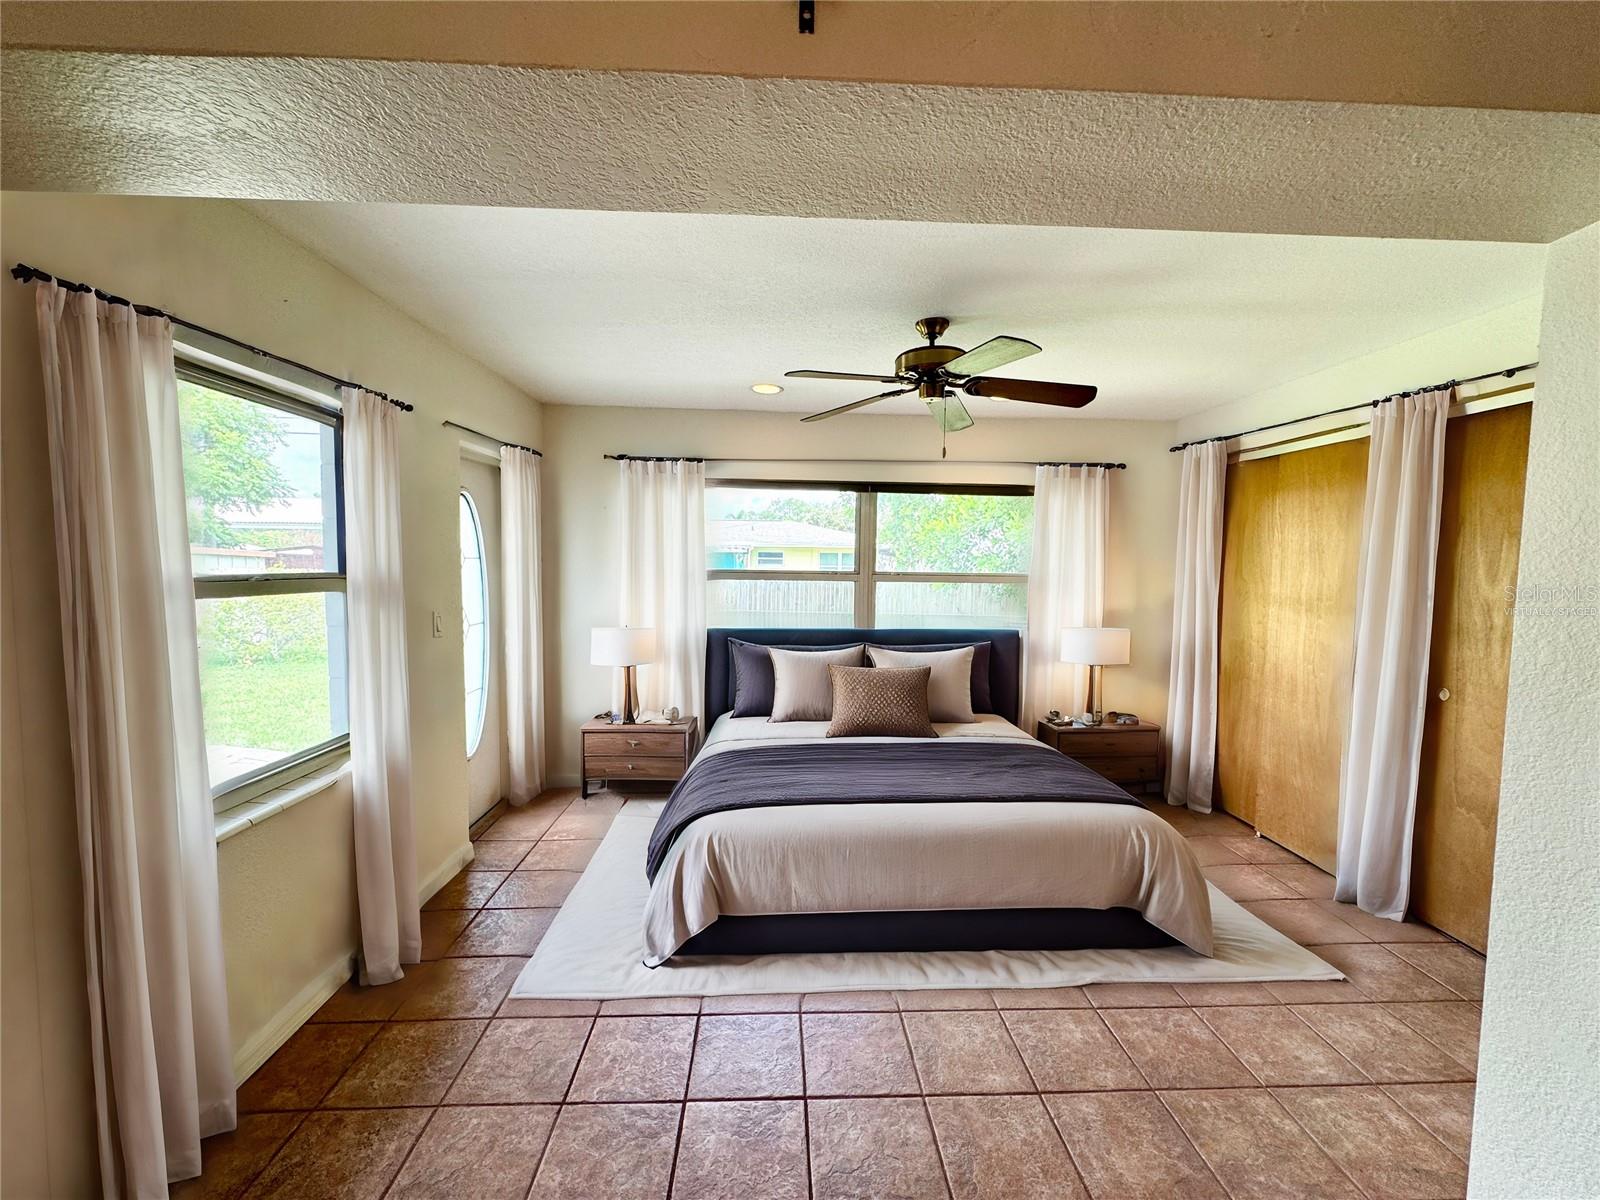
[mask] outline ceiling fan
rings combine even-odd
[[[946,317],[926,317],[916,322],[917,333],[927,339],[927,345],[914,347],[898,355],[893,376],[812,370],[788,371],[785,377],[879,382],[899,385],[887,391],[802,418],[806,423],[828,418],[915,390],[945,434],[965,429],[975,424],[957,393],[1078,409],[1096,398],[1095,386],[989,377],[983,373],[1039,352],[1042,348],[1029,340],[1008,336],[997,336],[968,351],[952,346],[935,344],[951,324]]]

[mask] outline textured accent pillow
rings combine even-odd
[[[866,652],[874,668],[910,668],[925,664],[932,671],[928,691],[930,719],[937,722],[970,723],[975,721],[971,691],[973,647],[936,651],[912,651],[869,645]]]
[[[864,660],[864,646],[858,644],[843,649],[828,651],[799,651],[771,648],[770,653],[774,677],[774,692],[770,722],[781,722],[830,719],[833,711],[832,685],[829,673],[830,666],[861,667]]]
[[[771,716],[774,694],[774,674],[769,645],[752,643],[729,637],[728,642],[733,687],[731,717]],[[850,643],[824,646],[780,646],[775,648],[805,652],[851,649]]]
[[[827,737],[854,737],[877,736],[916,738],[938,737],[929,717],[929,686],[932,669],[928,666],[909,668],[859,668],[832,666],[830,672],[834,696],[832,720],[826,732]]]
[[[956,649],[970,644],[974,652],[972,663],[971,704],[975,714],[996,712],[992,698],[990,678],[990,665],[993,643],[987,640],[971,643],[948,643],[905,645],[886,647],[901,652],[927,652]]]

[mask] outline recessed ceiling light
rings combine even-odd
[[[751,390],[756,393],[764,395],[775,395],[783,392],[785,390],[782,386],[772,383],[756,383],[751,386]]]

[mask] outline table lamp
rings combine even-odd
[[[638,715],[637,698],[634,681],[634,669],[635,665],[652,662],[656,655],[656,638],[654,629],[625,627],[594,627],[591,636],[591,665],[620,667],[624,670],[622,712],[612,714],[612,723],[631,724],[636,722]]]
[[[1130,630],[1125,628],[1073,627],[1060,630],[1060,661],[1090,666],[1086,718],[1088,724],[1097,726],[1103,723],[1099,672],[1104,665],[1127,665],[1130,660]]]

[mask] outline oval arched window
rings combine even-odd
[[[476,506],[468,492],[460,492],[460,540],[465,693],[465,729],[468,758],[476,753],[483,735],[487,706],[489,678],[489,598],[482,527]]]

